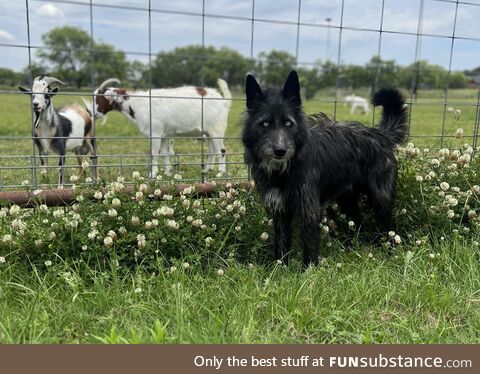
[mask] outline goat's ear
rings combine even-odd
[[[300,86],[299,79],[296,71],[292,71],[288,76],[286,80],[282,91],[283,97],[296,105],[301,106]]]
[[[49,91],[49,95],[54,96],[52,95],[56,95],[59,89],[58,87],[55,87],[50,90]]]
[[[31,90],[28,89],[24,87],[20,86],[18,86],[19,91],[25,94],[31,94]]]
[[[246,78],[246,84],[245,88],[246,94],[246,105],[248,109],[249,109],[253,108],[258,101],[263,100],[264,96],[263,92],[257,81],[253,75],[249,74],[248,74]]]

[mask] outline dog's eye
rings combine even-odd
[[[267,121],[264,121],[262,125],[265,127],[267,127],[271,124]]]
[[[285,124],[285,126],[289,127],[289,125],[290,127],[292,123],[291,122],[291,121],[286,121]]]

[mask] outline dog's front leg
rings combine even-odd
[[[320,233],[319,222],[316,220],[303,219],[301,225],[301,233],[303,245],[303,268],[305,269],[312,265],[318,265],[319,247],[319,231]]]
[[[273,218],[274,222],[275,236],[275,259],[281,261],[288,266],[289,253],[291,242],[292,232],[291,234],[292,212],[285,212],[283,213],[275,213]]]

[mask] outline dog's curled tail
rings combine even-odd
[[[231,102],[232,96],[227,83],[226,81],[220,78],[218,79],[217,80],[217,84],[220,90],[221,95],[226,99],[228,99],[229,107],[231,104]]]
[[[407,108],[403,97],[397,89],[380,89],[372,96],[372,106],[383,106],[383,112],[381,120],[379,124],[379,129],[387,134],[391,137],[395,144],[400,144],[406,141],[408,134],[407,122],[408,120]]]

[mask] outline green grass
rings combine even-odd
[[[30,165],[39,165],[40,161],[31,157],[34,148],[31,138],[31,115],[28,95],[3,95],[0,110],[0,150],[1,156],[24,156],[19,158],[0,158],[0,186],[20,185],[22,181],[34,179]],[[135,126],[119,113],[110,113],[106,125],[97,124],[97,152],[99,156],[100,172],[102,178],[110,180],[120,173],[126,175],[135,170],[147,172],[149,160],[149,140],[142,135]],[[443,93],[439,91],[420,91],[418,101],[412,106],[411,117],[411,132],[412,138],[418,146],[439,147],[443,124],[444,102]],[[456,121],[452,113],[446,113],[443,133],[447,136],[453,136],[457,128],[463,128],[465,137],[473,136],[477,107],[476,90],[450,90],[448,105],[462,110],[462,116]],[[201,180],[201,150],[207,151],[206,143],[196,140],[176,140],[174,145],[177,157],[171,161],[181,165],[174,169],[186,179]],[[357,120],[368,124],[372,124],[372,116],[365,116],[359,112],[351,115],[348,107],[340,103],[334,105],[332,92],[322,91],[317,94],[316,99],[305,102],[305,112],[312,113],[323,111],[333,117],[335,111],[337,120]],[[243,177],[247,174],[243,162],[243,149],[239,140],[231,139],[225,141],[229,162],[228,177]],[[244,101],[234,99],[230,113],[226,137],[238,137],[241,132],[241,115],[244,109]],[[53,166],[47,176],[36,175],[37,184],[43,187],[55,186],[58,172]],[[67,103],[75,102],[82,103],[79,97],[57,95],[54,99],[56,107]],[[70,153],[67,159],[68,168],[67,176],[77,173],[75,156]],[[51,154],[50,165],[54,166],[58,163],[56,155]],[[215,178],[215,171],[205,176],[209,179]],[[361,90],[356,92],[367,97],[368,93]],[[239,91],[233,95],[237,98],[243,98]],[[9,136],[24,137],[20,139],[8,139]],[[444,145],[453,143],[450,139],[446,139]],[[164,161],[159,159],[160,168]],[[121,137],[113,140],[109,137]]]
[[[434,150],[411,157],[399,150],[400,175],[395,213],[401,244],[377,235],[371,222],[357,231],[348,230],[347,218],[336,215],[318,244],[323,258],[318,267],[301,272],[301,248],[298,237],[294,240],[291,264],[286,268],[273,261],[273,230],[255,193],[237,188],[220,191],[218,197],[198,200],[188,195],[170,200],[135,200],[120,193],[118,184],[106,184],[107,194],[96,204],[85,198],[70,208],[0,209],[0,343],[477,343],[480,338],[480,222],[473,213],[480,215],[480,192],[477,188],[480,163],[476,158],[465,168],[451,169],[455,161],[446,156],[436,168],[429,161],[438,154]],[[15,114],[5,110],[0,118],[0,134],[25,136],[29,131],[28,98],[8,95],[8,108],[16,108]],[[411,128],[424,134],[436,132],[441,121],[443,106],[414,106]],[[99,153],[146,153],[149,141],[110,141],[99,139]],[[114,113],[106,125],[98,128],[98,135],[139,135],[135,127]],[[27,154],[32,149],[30,141],[1,140],[1,154]],[[447,133],[453,135],[457,127],[473,128],[474,112],[464,111],[459,121],[448,118]],[[234,102],[227,135],[238,135],[242,102]],[[320,92],[319,101],[306,102],[306,109],[310,114],[320,108],[330,114],[334,108],[325,104],[325,96]],[[159,182],[127,180],[146,195],[153,193]],[[29,176],[0,169],[3,182],[19,182]],[[337,108],[338,119],[366,119],[363,115],[350,116],[341,103]],[[201,143],[186,140],[176,145],[177,151],[186,152]],[[458,92],[458,102],[474,101],[472,92]],[[121,171],[127,176],[137,169],[145,175],[147,169],[126,165]],[[450,140],[451,147],[467,153],[463,140]],[[174,209],[171,216],[158,215],[157,210],[162,207]],[[86,197],[92,193],[89,187],[79,187],[78,194]],[[116,177],[119,170],[101,171],[103,176]],[[434,148],[434,140],[422,138],[423,146]],[[115,214],[108,214],[114,205],[114,198],[121,200]],[[194,175],[195,170],[180,170],[185,179]],[[169,218],[180,224],[177,229],[168,228]],[[191,219],[201,219],[204,227],[194,227]],[[444,192],[439,187],[441,182],[449,182],[448,191]],[[457,200],[447,205],[444,195],[450,195]],[[232,141],[230,148],[241,151],[241,145]],[[54,183],[56,171],[51,170],[48,177]],[[105,245],[108,236],[114,237],[112,246]],[[145,235],[145,245],[139,243],[138,235]],[[269,235],[268,240],[261,240],[263,232]],[[242,169],[237,169],[232,175],[241,175]],[[149,230],[156,218],[158,225]]]

